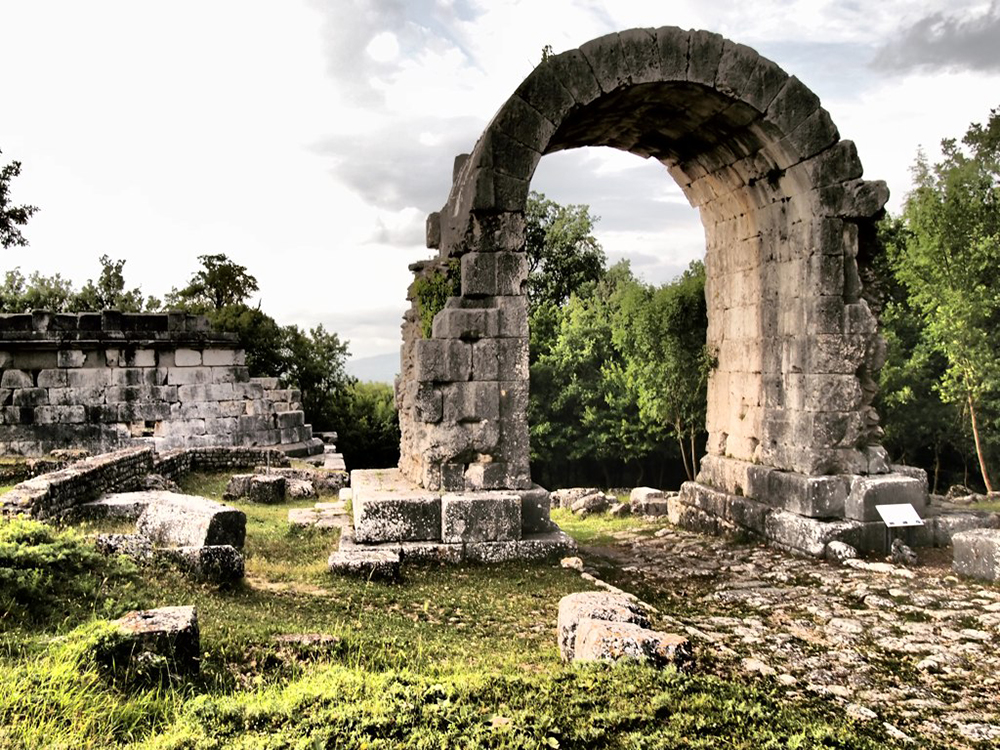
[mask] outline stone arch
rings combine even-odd
[[[889,195],[884,182],[865,182],[854,144],[843,140],[818,98],[801,82],[750,48],[709,32],[665,27],[613,33],[541,62],[498,111],[469,155],[457,157],[452,190],[442,211],[428,218],[428,246],[439,249],[438,258],[412,267],[420,279],[460,262],[461,290],[434,318],[431,338],[420,336],[416,302],[403,323],[402,375],[397,392],[402,433],[400,470],[429,490],[524,489],[530,485],[527,418],[528,336],[525,296],[524,210],[532,174],[544,153],[602,144],[661,161],[699,212],[705,229],[709,344],[719,362],[709,381],[707,428],[710,436],[701,479],[732,494],[755,495],[753,466],[809,477],[888,472],[872,401],[883,348],[860,279],[874,243],[874,225]]]

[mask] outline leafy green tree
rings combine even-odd
[[[37,211],[37,207],[25,204],[19,205],[15,204],[10,194],[10,187],[13,179],[21,173],[21,163],[17,160],[0,167],[0,247],[7,248],[18,246],[27,246],[28,242],[20,230]]]
[[[566,302],[572,293],[588,282],[594,282],[601,278],[607,258],[592,232],[598,217],[591,217],[587,205],[561,205],[546,198],[543,194],[533,191],[529,195],[525,211],[526,227],[526,252],[529,266],[528,297],[532,306],[548,303],[560,305]]]
[[[113,261],[106,255],[102,255],[99,261],[101,265],[101,272],[97,280],[90,279],[75,296],[72,302],[74,311],[96,311],[111,309],[127,312],[140,312],[157,309],[161,304],[154,296],[145,301],[141,290],[137,287],[127,291],[124,276],[125,259]]]
[[[59,273],[52,276],[46,276],[36,271],[26,278],[18,267],[4,273],[4,282],[0,286],[0,312],[11,313],[23,313],[35,310],[49,310],[55,312],[68,312],[73,310],[73,304],[76,294],[71,281],[63,278]]]
[[[943,399],[966,410],[983,482],[988,490],[992,490],[983,417],[1000,393],[1000,286],[997,275],[1000,258],[1000,113],[995,109],[986,127],[971,124],[961,145],[953,139],[942,140],[943,161],[931,165],[924,154],[919,154],[913,171],[915,187],[906,200],[903,217],[907,230],[906,241],[895,260],[894,269],[923,320],[928,343],[945,357],[947,364],[937,387]]]
[[[287,371],[288,350],[286,346],[287,334],[280,324],[257,307],[251,307],[241,303],[209,311],[206,315],[215,330],[229,332],[237,334],[240,347],[245,351],[247,367],[252,375],[278,377]]]
[[[258,291],[258,283],[255,277],[248,273],[246,267],[236,263],[223,254],[210,254],[198,256],[203,267],[194,273],[187,286],[179,290],[174,289],[167,295],[166,302],[169,307],[203,313],[209,310],[219,310],[226,306],[244,304],[254,292]]]
[[[332,420],[330,425],[338,434],[338,449],[343,453],[347,466],[351,469],[395,467],[399,459],[400,431],[393,390],[388,384],[352,381],[338,388],[332,400]]]
[[[328,429],[334,421],[333,396],[349,382],[345,367],[348,350],[347,342],[341,342],[336,333],[328,332],[321,323],[307,333],[294,326],[285,327],[287,353],[281,378],[301,390],[303,407],[316,429]]]
[[[692,481],[697,473],[697,441],[705,426],[708,375],[713,363],[705,344],[707,325],[707,309],[704,292],[705,270],[702,261],[695,261],[677,280],[657,288],[636,284],[621,289],[615,303],[614,342],[622,353],[624,362],[623,379],[633,390],[642,422],[647,430],[655,425],[670,431],[677,443],[687,478]]]

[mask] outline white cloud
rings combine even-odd
[[[888,179],[896,207],[909,185],[909,166],[920,143],[931,150],[942,137],[961,135],[970,121],[986,119],[1000,81],[995,74],[927,72],[920,61],[938,59],[919,34],[908,35],[908,66],[890,78],[869,65],[877,52],[926,19],[942,13],[959,26],[995,4],[962,0],[893,0],[885,2],[790,0],[697,2],[557,0],[545,2],[477,0],[304,0],[281,3],[177,0],[168,7],[122,0],[20,2],[0,0],[0,65],[8,107],[0,124],[1,158],[24,162],[14,198],[42,208],[28,225],[29,253],[7,253],[6,265],[68,276],[78,283],[97,274],[100,254],[127,260],[126,280],[158,295],[187,280],[199,254],[225,252],[259,277],[263,307],[281,321],[309,327],[320,322],[350,338],[356,355],[396,350],[410,262],[430,254],[422,245],[424,215],[445,203],[455,154],[470,151],[487,121],[538,62],[545,44],[560,52],[617,28],[671,25],[706,28],[759,48],[820,93],[844,137],[856,140],[868,177]],[[612,258],[628,256],[649,281],[666,281],[702,251],[702,225],[659,164],[628,155],[591,149],[543,158],[534,185],[559,202],[589,203],[602,218],[597,234]]]

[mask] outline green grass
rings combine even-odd
[[[802,699],[789,703],[767,682],[726,681],[712,676],[625,666],[567,666],[560,662],[554,637],[558,603],[562,595],[588,587],[577,574],[554,563],[493,566],[408,566],[399,585],[330,576],[324,562],[338,539],[336,530],[293,530],[286,521],[289,506],[239,505],[247,514],[247,580],[230,590],[192,583],[169,569],[146,570],[138,581],[127,569],[98,571],[88,579],[93,602],[38,620],[34,629],[9,628],[0,633],[0,748],[392,748],[396,747],[545,748],[861,748],[892,747],[879,726],[855,726],[831,706]],[[116,679],[94,659],[93,639],[102,632],[99,617],[119,616],[127,607],[196,604],[201,632],[202,666],[200,675],[144,687]],[[556,511],[562,526],[588,544],[613,544],[616,532],[651,534],[661,526],[637,519],[577,518]],[[218,498],[227,481],[222,475],[191,475],[182,489]],[[328,637],[317,644],[278,645],[276,635],[322,634]],[[80,542],[77,531],[55,533]]]
[[[613,518],[605,514],[591,514],[584,517],[578,516],[565,507],[551,510],[551,518],[565,531],[575,538],[580,544],[598,546],[615,544],[617,535],[633,533],[645,537],[652,536],[658,530],[668,525],[665,519],[658,521],[647,521],[643,518],[627,516]]]

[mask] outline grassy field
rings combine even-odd
[[[240,506],[247,514],[247,580],[230,590],[191,583],[169,569],[145,569],[93,557],[85,528],[0,536],[0,574],[19,580],[22,592],[0,602],[0,747],[23,748],[486,748],[892,748],[878,726],[856,725],[822,701],[789,703],[768,682],[728,680],[700,673],[659,672],[638,666],[567,666],[559,661],[554,632],[559,598],[589,585],[557,562],[495,566],[407,567],[402,584],[388,584],[331,576],[324,561],[336,544],[336,530],[295,530],[285,522],[289,506]],[[147,683],[122,679],[95,660],[96,645],[109,636],[103,621],[131,608],[194,603],[198,609],[202,652],[201,675]],[[557,520],[581,542],[610,545],[623,533],[653,534],[659,526],[630,519],[576,518],[562,512]],[[185,481],[183,490],[218,498],[227,477],[194,474]],[[72,562],[64,576],[50,575],[64,561]]]

